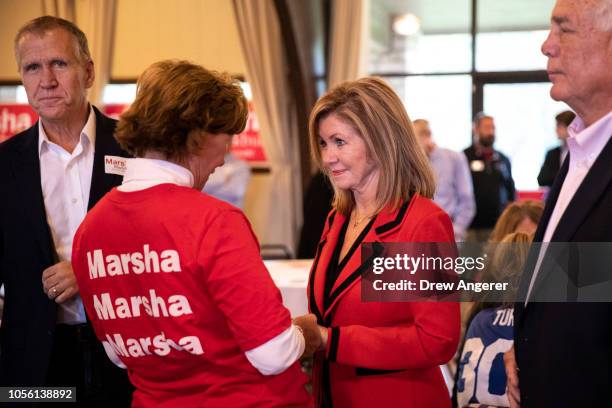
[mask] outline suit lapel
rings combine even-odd
[[[570,241],[578,228],[584,221],[601,196],[609,187],[612,180],[612,167],[610,164],[612,161],[612,138],[610,138],[577,190],[560,220],[551,240],[562,242]]]
[[[575,233],[600,198],[608,189],[612,180],[612,168],[609,164],[612,160],[612,137],[606,145],[591,168],[575,193],[559,221],[550,242],[572,242]],[[536,241],[541,243],[551,215],[560,193],[561,187],[567,175],[569,164],[569,156],[564,162],[560,176],[555,181],[543,215],[543,219],[536,232]],[[543,267],[547,264],[543,261],[533,286],[532,293],[537,293],[551,269]],[[529,280],[523,280],[521,284],[521,293],[527,294],[527,289],[537,261],[537,252],[530,265]]]
[[[534,242],[541,242],[543,239],[551,216],[557,201],[563,184],[568,172],[569,166],[569,154],[568,154],[549,192],[541,219],[536,230],[534,238]]]
[[[323,324],[324,302],[325,278],[326,272],[333,253],[334,248],[338,238],[339,229],[334,227],[334,225],[343,225],[335,222],[338,217],[344,219],[344,216],[337,214],[335,210],[329,216],[316,252],[309,278],[308,291],[309,304],[311,313],[316,314],[319,324]]]
[[[324,311],[323,315],[324,319],[328,319],[330,314],[335,306],[350,289],[359,282],[363,274],[372,266],[374,258],[382,254],[384,248],[380,243],[383,236],[393,233],[402,223],[409,207],[410,201],[408,201],[401,206],[399,210],[393,210],[389,208],[384,209],[373,221],[367,233],[356,250],[351,254],[347,254],[348,258],[334,285],[330,294],[330,298],[329,307]],[[372,253],[368,254],[366,258],[362,260],[362,251],[361,244],[366,242],[373,243],[372,249]],[[343,223],[338,223],[335,225],[336,233],[335,239],[333,247],[330,244],[330,258],[338,238],[338,234]]]
[[[105,173],[105,168],[104,159],[106,155],[115,156],[125,156],[125,153],[119,147],[112,136],[115,129],[115,121],[101,114],[99,110],[92,106],[96,116],[96,131],[94,159],[88,207],[89,211],[104,195],[114,187],[121,183],[122,177],[117,175]]]
[[[22,144],[17,150],[18,154],[13,157],[12,164],[15,179],[20,202],[25,203],[21,207],[39,245],[42,253],[47,257],[46,261],[50,264],[54,261],[54,254],[50,230],[47,222],[41,183],[40,164],[38,146],[38,121],[34,126],[27,131]]]

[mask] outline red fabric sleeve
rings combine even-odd
[[[263,263],[259,251],[259,246],[248,222],[239,210],[229,209],[218,215],[205,232],[200,245],[199,263],[202,267],[207,290],[221,311],[227,318],[227,324],[244,352],[261,345],[278,335],[289,327],[291,323],[289,311],[283,306],[280,292],[275,285]]]

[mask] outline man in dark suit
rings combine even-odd
[[[70,261],[73,235],[88,210],[108,191],[123,180],[120,174],[124,154],[112,137],[116,123],[89,104],[86,95],[94,80],[94,69],[85,36],[74,24],[58,18],[45,16],[31,21],[21,28],[15,39],[15,53],[19,70],[30,104],[41,118],[34,126],[0,145],[0,281],[5,287],[5,304],[1,335],[0,386],[77,386],[77,402],[82,406],[130,406],[131,388],[125,372],[111,363],[87,322]]]
[[[541,168],[537,178],[539,186],[551,187],[556,176],[560,169],[561,165],[567,154],[567,145],[566,141],[568,136],[568,127],[575,118],[575,114],[571,111],[564,111],[556,115],[556,133],[558,138],[561,142],[561,146],[551,149],[546,153],[545,160]]]
[[[515,346],[504,356],[511,406],[536,407],[583,407],[610,406],[612,375],[612,303],[578,303],[573,293],[585,279],[591,277],[591,268],[585,268],[573,248],[579,248],[577,243],[612,242],[612,77],[609,72],[612,64],[612,3],[602,0],[558,0],[552,13],[552,25],[548,37],[542,46],[542,51],[548,58],[548,73],[553,85],[550,93],[553,99],[565,102],[578,114],[569,129],[569,159],[565,161],[552,187],[534,240],[542,242],[565,242],[570,251],[565,251],[570,275],[554,272],[544,266],[555,264],[549,255],[551,248],[539,251],[535,267],[526,269],[519,292],[527,294],[515,304]],[[538,302],[545,298],[559,300],[548,296],[563,279],[567,282],[566,302]],[[600,254],[596,260],[590,260],[591,266],[605,261]]]

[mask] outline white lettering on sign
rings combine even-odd
[[[12,112],[7,108],[2,108],[0,111],[0,135],[12,135],[20,132],[31,127],[32,125],[32,119],[29,113],[18,113]]]

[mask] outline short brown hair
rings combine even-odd
[[[504,210],[497,221],[490,237],[489,242],[495,243],[499,242],[507,235],[514,232],[518,226],[525,218],[529,218],[534,224],[538,224],[542,215],[544,206],[542,202],[534,200],[524,200],[510,203]]]
[[[333,113],[356,130],[362,138],[366,146],[368,158],[374,160],[380,171],[380,175],[377,196],[377,212],[389,204],[397,208],[414,193],[418,193],[427,198],[433,197],[435,186],[433,175],[428,160],[417,141],[412,124],[400,99],[390,86],[381,79],[373,77],[368,77],[357,80],[343,83],[331,90],[317,101],[310,115],[309,126],[309,139],[313,160],[324,172],[319,143],[319,122]],[[333,205],[340,213],[347,215],[354,207],[354,198],[351,191],[337,189],[334,185],[335,195]]]
[[[81,59],[81,62],[87,62],[92,61],[87,39],[82,30],[78,28],[75,24],[67,20],[60,18],[46,15],[33,19],[20,28],[15,37],[14,42],[14,50],[17,63],[20,64],[19,47],[19,41],[27,34],[34,34],[42,36],[46,32],[58,29],[63,29],[74,37],[77,47],[77,52],[74,54]]]
[[[200,66],[186,61],[172,60],[165,60],[153,64],[144,71],[138,80],[136,99],[121,116],[115,133],[115,137],[123,149],[137,157],[141,157],[149,150],[160,152],[169,159],[180,160],[200,149],[201,136],[194,132],[200,130],[213,134],[227,133],[232,135],[241,132],[245,127],[248,113],[247,102],[238,81],[228,75],[208,70]]]

